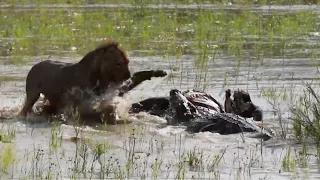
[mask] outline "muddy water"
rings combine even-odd
[[[127,116],[126,110],[131,103],[148,97],[167,95],[170,89],[177,88],[182,90],[198,88],[206,84],[206,91],[222,102],[225,88],[235,89],[239,88],[247,90],[251,94],[252,100],[264,110],[264,119],[279,132],[280,130],[273,107],[262,93],[263,89],[274,89],[278,91],[288,91],[289,98],[280,102],[283,120],[288,121],[288,110],[287,106],[290,102],[290,91],[296,95],[301,94],[305,82],[312,82],[317,88],[319,76],[316,59],[310,58],[304,58],[303,52],[296,51],[288,52],[288,56],[283,57],[273,56],[265,58],[263,63],[250,57],[238,63],[235,57],[223,53],[214,59],[210,59],[205,83],[200,81],[205,74],[195,68],[195,55],[183,55],[180,62],[175,56],[170,56],[165,59],[161,56],[139,56],[138,51],[148,51],[148,49],[141,49],[129,53],[131,71],[136,71],[148,69],[165,69],[171,76],[164,78],[156,78],[142,84],[119,101],[119,112],[122,117],[132,120],[133,124],[128,125],[108,126],[106,131],[101,131],[97,128],[87,127],[80,133],[80,137],[88,137],[96,142],[109,143],[112,147],[100,157],[102,164],[110,171],[101,176],[101,167],[98,162],[91,164],[94,153],[89,150],[85,169],[91,172],[83,173],[75,173],[78,178],[106,178],[107,174],[112,177],[127,177],[127,172],[125,166],[129,160],[134,159],[130,167],[130,177],[137,178],[148,178],[154,177],[171,179],[179,177],[187,179],[191,178],[232,179],[289,179],[293,178],[302,179],[316,179],[320,177],[314,156],[310,155],[309,168],[302,169],[298,166],[292,171],[287,172],[282,169],[282,161],[286,153],[288,141],[275,138],[261,144],[260,139],[252,138],[253,134],[245,133],[244,138],[239,134],[223,136],[218,134],[206,133],[186,134],[183,127],[165,126],[165,120],[145,113]],[[69,178],[74,176],[74,165],[78,162],[82,163],[81,158],[75,161],[76,144],[63,139],[61,147],[56,151],[52,151],[50,144],[52,142],[53,126],[45,122],[41,123],[32,118],[30,123],[14,120],[6,120],[1,123],[4,133],[7,129],[15,129],[16,137],[11,144],[14,144],[14,155],[18,160],[10,169],[8,174],[2,174],[2,176],[20,178],[27,177],[34,178],[38,176],[46,177],[49,173],[53,177],[61,179]],[[6,57],[1,57],[1,64],[0,73],[7,78],[0,85],[0,106],[14,108],[22,104],[24,96],[25,77],[32,64],[41,61],[44,57],[31,56],[22,58],[30,59],[26,65],[18,66],[8,64]],[[201,152],[199,168],[190,168],[184,159],[189,151]],[[66,139],[76,135],[75,128],[71,125],[60,125],[57,129],[61,130],[57,136]],[[49,59],[71,62],[77,62],[81,57],[57,57],[53,56]],[[308,38],[298,43],[305,44],[319,41],[320,37],[315,33]],[[216,158],[222,156],[220,163],[216,163]],[[130,153],[133,148],[135,153],[132,157]],[[129,138],[134,133],[135,139]],[[158,164],[160,169],[155,170]],[[250,50],[244,52],[249,54]],[[131,131],[136,128],[135,133]],[[7,147],[9,143],[2,146]],[[309,49],[304,49],[305,53]]]

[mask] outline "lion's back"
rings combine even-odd
[[[26,81],[26,88],[27,92],[39,89],[42,91],[43,88],[47,88],[43,85],[46,84],[46,86],[50,86],[51,83],[53,87],[47,87],[50,88],[54,87],[54,78],[64,66],[68,65],[69,63],[60,62],[58,61],[46,60],[36,64],[32,67],[28,73]]]

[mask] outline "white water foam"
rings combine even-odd
[[[112,98],[111,102],[117,107],[116,112],[121,119],[128,119],[129,117],[129,111],[133,103],[138,102],[143,99],[148,97],[148,96],[152,97],[156,96],[151,92],[153,92],[152,89],[153,89],[158,85],[165,79],[167,78],[167,76],[165,77],[153,77],[152,80],[146,81],[143,82],[129,92],[125,93],[123,97],[115,96],[117,95],[112,94]]]
[[[173,126],[169,125],[163,128],[158,129],[156,128],[150,128],[150,132],[153,133],[155,133],[162,136],[169,137],[175,135],[180,134],[184,136],[185,134],[185,127],[183,126]]]

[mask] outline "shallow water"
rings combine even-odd
[[[205,73],[195,68],[198,54],[190,51],[179,57],[172,55],[165,57],[158,55],[156,49],[150,50],[147,46],[143,49],[131,47],[128,53],[130,58],[130,68],[132,72],[149,69],[162,69],[167,71],[170,75],[164,78],[155,78],[142,84],[125,96],[124,100],[119,99],[119,109],[121,117],[131,119],[134,123],[127,125],[108,126],[106,131],[100,131],[101,127],[97,128],[88,127],[79,135],[103,143],[109,143],[113,146],[100,157],[106,169],[110,168],[109,176],[139,178],[144,177],[148,179],[152,177],[165,178],[178,178],[187,179],[191,178],[232,179],[293,179],[315,179],[320,178],[316,161],[314,156],[310,155],[308,162],[309,168],[300,168],[298,162],[292,171],[286,172],[282,167],[283,159],[287,151],[288,144],[298,150],[302,149],[290,141],[284,141],[277,137],[266,142],[262,142],[258,139],[252,138],[253,133],[244,133],[244,142],[241,134],[225,135],[207,133],[186,134],[183,127],[166,126],[164,119],[142,113],[127,117],[126,110],[130,103],[154,96],[167,96],[171,88],[177,88],[182,90],[206,87],[205,91],[209,93],[219,101],[223,102],[224,90],[240,88],[247,90],[250,94],[254,103],[261,107],[264,111],[264,119],[279,132],[280,130],[274,110],[267,97],[262,95],[263,90],[276,90],[280,92],[287,92],[288,98],[284,100],[279,100],[283,121],[288,122],[288,106],[291,98],[301,94],[306,82],[311,82],[317,90],[319,75],[317,57],[317,43],[320,39],[319,32],[309,32],[307,38],[297,36],[296,46],[292,43],[292,49],[286,49],[283,56],[271,53],[265,56],[261,62],[250,55],[255,51],[251,48],[242,49],[244,60],[238,61],[237,57],[222,50],[217,58],[208,57],[208,69]],[[14,147],[14,155],[18,160],[15,166],[11,167],[8,174],[0,173],[4,177],[22,178],[27,176],[31,178],[51,176],[61,179],[73,177],[76,149],[76,144],[67,140],[62,140],[62,147],[55,151],[51,149],[52,135],[56,133],[58,138],[67,139],[76,135],[76,131],[72,125],[60,125],[55,132],[52,125],[37,122],[29,123],[12,120],[6,120],[1,123],[3,132],[7,132],[6,128],[13,128],[17,134],[13,141]],[[21,51],[27,55],[19,56],[1,54],[0,69],[1,76],[6,77],[0,84],[0,107],[14,107],[21,106],[24,96],[25,77],[28,71],[34,63],[41,61],[50,51],[55,53],[49,59],[70,62],[77,62],[83,57],[74,51],[67,51],[73,47],[65,45],[55,49],[49,45],[48,41],[40,40],[47,43],[41,50],[46,53],[39,55],[34,55],[29,50]],[[88,174],[76,173],[79,178],[97,178],[106,178],[106,174],[102,177],[100,173],[102,167],[96,162],[91,165],[93,154],[89,147],[86,168]],[[198,169],[190,168],[182,157],[187,157],[187,152],[194,151],[202,154],[201,162]],[[249,11],[255,11],[269,9],[286,12],[286,6],[250,7]],[[318,13],[320,6],[294,6],[289,10],[309,10]],[[25,65],[14,65],[10,62],[12,58],[29,59]],[[81,13],[90,13],[92,9],[79,7],[72,12]],[[244,36],[248,45],[256,43],[254,38]],[[134,159],[129,172],[124,168],[130,159]],[[23,10],[28,11],[36,7],[18,7],[14,10]],[[195,9],[195,6],[178,6],[178,9]],[[3,38],[0,42],[5,47],[10,40]],[[207,11],[214,11],[215,6],[205,5]],[[51,9],[68,8],[64,5],[58,5]],[[150,46],[157,47],[157,41],[151,41]],[[215,163],[217,158],[223,153],[220,163]],[[240,10],[248,10],[233,6],[229,8]],[[144,55],[149,51],[153,51],[153,55]],[[10,145],[2,143],[4,148]],[[100,6],[106,8],[113,5]],[[206,82],[202,81],[206,74]],[[133,133],[136,138],[130,138]],[[117,13],[110,10],[110,14]],[[131,132],[134,127],[136,132]],[[129,153],[135,151],[134,155]]]

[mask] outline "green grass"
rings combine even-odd
[[[318,95],[312,87],[312,86],[308,84],[306,90],[305,90],[303,95],[298,99],[300,103],[298,103],[295,105],[291,107],[292,118],[293,122],[293,126],[294,134],[298,140],[303,141],[307,140],[311,141],[315,143],[319,146],[320,138],[320,113],[319,115],[320,103],[319,97]]]
[[[163,0],[162,3],[167,4],[173,3],[178,4],[207,4],[211,3],[220,4],[234,4],[249,5],[247,4],[254,5],[260,5],[279,4],[283,5],[302,4],[317,4],[320,2],[317,0],[274,0],[276,1],[270,0],[261,0],[255,1],[241,0],[237,1],[223,0]],[[58,1],[50,0],[20,0],[22,1],[14,0],[11,1],[5,0],[1,2],[4,4],[33,4],[31,3],[40,4],[69,4],[73,5],[94,4],[103,4],[107,3],[122,4],[130,4],[134,5],[147,4],[158,4],[159,2],[160,1],[152,0],[89,0],[91,1],[85,0],[56,0]]]
[[[8,172],[9,167],[12,166],[12,163],[13,165],[16,158],[15,156],[14,158],[14,154],[15,150],[14,145],[10,145],[3,147],[1,151],[0,166],[1,171],[6,172]]]
[[[311,11],[300,11],[296,13],[281,14],[276,12],[269,14],[264,14],[246,11],[214,10],[214,13],[200,8],[193,10],[181,10],[151,9],[141,6],[135,8],[104,9],[103,11],[83,11],[74,10],[68,11],[59,9],[51,11],[44,9],[37,9],[33,11],[24,11],[13,14],[11,9],[3,10],[0,20],[0,34],[4,39],[5,48],[9,49],[9,56],[69,55],[74,54],[83,55],[94,48],[98,42],[104,38],[118,40],[128,52],[143,49],[150,49],[143,56],[153,55],[172,56],[179,56],[183,54],[197,54],[196,60],[197,66],[205,66],[208,61],[208,57],[223,51],[236,56],[239,62],[247,58],[244,52],[249,49],[253,49],[251,56],[259,58],[274,56],[284,56],[287,50],[301,48],[297,40],[307,38],[310,32],[316,32],[319,27],[317,23],[320,18]],[[317,49],[319,45],[307,45],[302,48]]]

